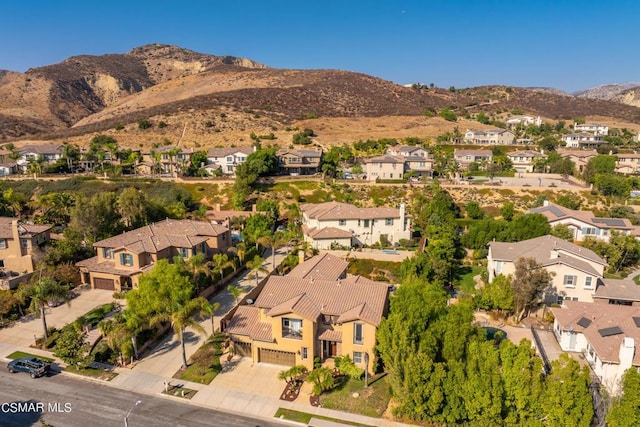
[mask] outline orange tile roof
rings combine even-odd
[[[359,208],[353,205],[333,201],[331,202],[316,204],[306,204],[301,206],[301,210],[310,218],[321,220],[350,219],[367,219],[390,218],[400,218],[400,210],[396,208],[379,207],[373,208]]]
[[[349,263],[342,259],[328,253],[325,253],[311,258],[298,265],[287,274],[287,277],[294,277],[304,279],[336,280],[340,278],[345,278]]]
[[[242,305],[238,307],[226,328],[225,331],[232,334],[248,336],[255,340],[269,342],[273,341],[271,324],[267,322],[259,322],[259,307]]]

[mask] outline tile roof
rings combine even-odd
[[[465,156],[469,155],[476,156],[487,156],[492,157],[493,154],[491,150],[473,149],[454,149],[454,157],[459,156]]]
[[[387,284],[383,284],[371,281],[366,282],[314,279],[310,280],[286,276],[271,276],[255,302],[255,306],[269,310],[280,305],[278,313],[282,313],[283,303],[290,304],[292,299],[302,294],[306,295],[305,304],[312,303],[320,314],[341,316],[345,319],[352,320],[362,320],[377,326],[380,322],[385,311],[389,288]],[[309,313],[317,313],[309,308],[305,306]]]
[[[225,221],[225,220],[237,217],[247,218],[255,214],[255,212],[249,211],[224,210],[217,211],[213,210],[207,210],[206,215],[207,219],[211,221]]]
[[[106,261],[99,263],[98,261],[98,257],[94,255],[94,257],[80,261],[75,264],[78,267],[85,268],[93,273],[104,273],[125,276],[131,276],[142,273],[144,271],[140,269],[121,269],[117,268],[114,261]],[[144,267],[153,267],[153,264],[148,264],[150,265]]]
[[[30,145],[25,145],[17,149],[19,153],[26,153],[47,154],[62,154],[62,146],[55,144],[32,144]]]
[[[17,221],[17,218],[5,217],[0,217],[0,238],[7,239],[12,239],[13,237],[12,228],[11,230],[12,221]]]
[[[551,309],[558,323],[563,330],[571,330],[582,333],[601,359],[605,362],[612,363],[620,363],[619,353],[622,340],[626,337],[633,338],[636,346],[633,361],[633,366],[640,366],[640,328],[636,324],[633,317],[640,317],[640,307],[634,306],[626,306],[607,304],[599,304],[569,301],[565,301],[563,307]],[[622,333],[605,336],[598,331],[618,327]],[[591,322],[579,322],[583,318],[590,320]],[[579,323],[588,324],[585,328]]]
[[[225,332],[247,336],[255,340],[269,342],[273,342],[272,329],[271,324],[267,322],[259,322],[259,307],[243,305],[238,307],[236,311],[226,327]]]
[[[547,203],[547,205],[531,209],[525,212],[528,213],[538,213],[543,215],[551,222],[558,221],[563,219],[574,218],[581,221],[599,228],[613,228],[623,230],[632,230],[633,226],[627,218],[598,218],[590,211],[573,210],[553,203]]]
[[[289,313],[294,313],[309,319],[316,319],[322,314],[314,302],[307,294],[301,294],[292,298],[277,305],[266,312],[267,316],[277,316]]]
[[[350,219],[369,219],[396,218],[400,218],[400,210],[396,208],[379,207],[375,208],[359,208],[353,205],[333,201],[335,202],[329,202],[317,204],[305,204],[300,207],[302,211],[310,218],[321,220]]]
[[[640,286],[636,284],[633,280],[627,279],[607,279],[605,278],[600,286],[598,286],[593,298],[613,299],[627,301],[640,301]]]
[[[539,152],[532,150],[518,150],[508,153],[507,152],[507,157],[535,157],[537,158],[546,157],[545,155]]]
[[[566,241],[550,235],[543,236],[519,242],[490,242],[489,245],[493,259],[497,260],[514,261],[519,258],[526,257],[534,258],[538,263],[543,264],[553,261],[552,256],[552,252],[557,252],[558,257],[562,260],[566,260],[573,255],[603,265],[607,265],[605,261],[591,250]]]
[[[21,222],[16,218],[8,217],[0,217],[0,238],[7,239],[12,239],[13,237],[12,228],[11,230],[12,221],[17,221],[19,233],[19,236],[24,237],[28,237],[45,232],[51,229],[53,227],[51,225],[29,224]]]
[[[209,237],[215,237],[228,231],[226,227],[219,225],[200,221],[167,219],[167,220],[155,223],[94,243],[94,247],[124,248],[126,247],[136,251],[141,251],[154,253],[170,247],[192,247],[200,243],[207,241]]]
[[[326,329],[319,334],[318,337],[319,340],[331,341],[338,342],[342,342],[342,331],[331,329]]]
[[[29,224],[21,223],[20,225],[24,230],[27,234],[33,235],[42,233],[47,231],[51,229],[52,227],[51,225]]]
[[[304,279],[337,280],[340,278],[345,278],[349,263],[342,259],[328,253],[324,253],[313,257],[294,267],[287,275],[287,277],[294,277]]]
[[[288,154],[292,154],[299,157],[304,157],[313,158],[318,157],[318,158],[322,156],[322,152],[314,150],[294,149],[279,149],[276,154],[278,156],[283,156]]]
[[[558,148],[557,153],[562,157],[569,157],[569,156],[581,158],[588,157],[594,157],[598,155],[597,151],[595,150],[571,150]]]
[[[330,239],[349,238],[353,236],[351,232],[334,227],[326,227],[318,229],[317,227],[310,228],[303,223],[302,229],[303,233],[315,240]]]
[[[244,154],[248,156],[250,154],[254,152],[253,147],[247,147],[213,147],[209,149],[207,153],[207,157],[225,157],[234,154],[240,153]]]
[[[384,155],[382,156],[372,157],[364,159],[364,163],[396,163],[396,164],[405,162],[405,157],[400,155],[396,156],[392,155]]]

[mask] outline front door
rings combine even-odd
[[[337,354],[337,343],[334,341],[328,341],[324,340],[323,343],[323,359],[334,358]]]

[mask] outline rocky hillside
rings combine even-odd
[[[585,98],[607,100],[614,100],[619,102],[616,98],[622,93],[626,91],[640,86],[640,82],[629,82],[620,84],[616,83],[612,84],[603,85],[574,93],[575,96],[581,98]]]
[[[619,93],[611,98],[610,100],[637,107],[640,107],[640,87],[636,87],[634,88],[628,89],[624,91]]]

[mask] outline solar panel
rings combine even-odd
[[[553,206],[548,206],[548,210],[552,212],[555,216],[564,216],[564,212],[557,207],[552,205]]]
[[[612,327],[600,329],[599,328],[598,332],[602,337],[606,337],[615,335],[622,334],[622,330],[617,326]]]
[[[609,226],[616,227],[623,227],[625,226],[625,222],[621,219],[609,218],[594,218],[593,221],[595,223],[602,223]]]
[[[584,328],[587,328],[592,322],[591,320],[584,317],[581,317],[577,322],[578,325]]]
[[[632,317],[633,320],[636,326],[640,328],[640,317],[634,317],[636,316]]]

